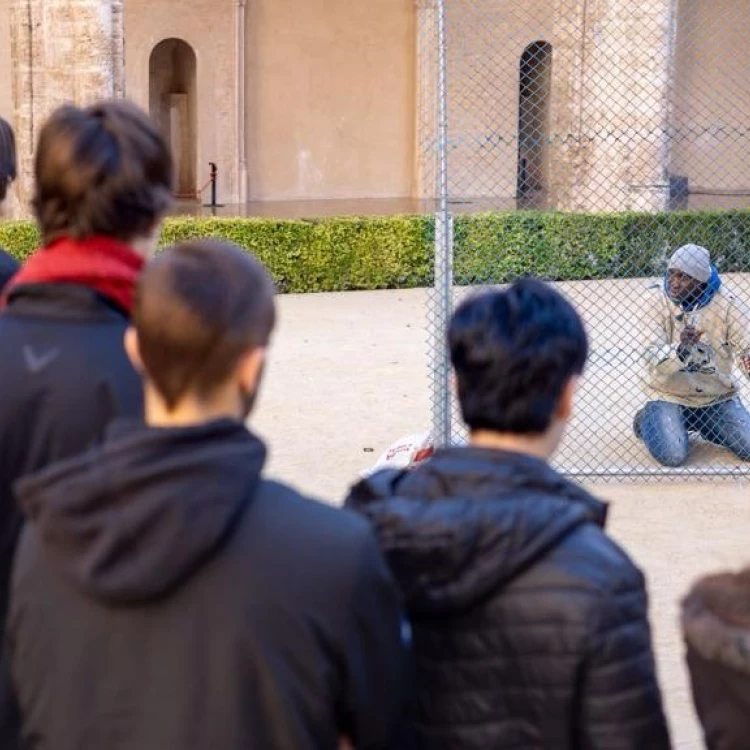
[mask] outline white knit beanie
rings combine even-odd
[[[684,273],[702,283],[706,283],[710,280],[712,273],[710,254],[706,248],[693,244],[689,244],[679,248],[673,255],[668,266],[669,270],[678,270]]]

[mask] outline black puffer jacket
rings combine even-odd
[[[402,747],[436,750],[546,750],[616,748],[620,750],[660,750],[670,746],[654,665],[643,575],[604,533],[605,506],[554,472],[542,461],[529,457],[475,448],[458,448],[439,452],[434,459],[410,473],[384,472],[356,485],[347,503],[371,519],[404,594],[411,621],[417,684]]]
[[[691,676],[695,705],[705,733],[706,745],[709,750],[746,750],[750,745],[750,568],[738,574],[727,573],[709,577],[699,582],[683,603],[682,623],[687,649],[687,661]]]

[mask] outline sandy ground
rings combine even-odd
[[[271,444],[270,472],[329,502],[340,502],[348,484],[397,438],[429,427],[429,381],[427,371],[426,292],[418,291],[292,296],[280,298],[280,322],[254,426]],[[674,479],[645,484],[627,482],[592,485],[594,491],[612,503],[610,530],[646,571],[652,599],[652,615],[659,668],[676,749],[701,748],[700,733],[692,711],[678,625],[678,602],[697,575],[750,562],[747,541],[750,528],[750,503],[745,482],[737,479],[702,483],[676,483]],[[653,464],[630,430],[633,412],[640,402],[636,377],[639,346],[637,316],[644,285],[643,281],[569,284],[565,289],[580,304],[591,330],[593,343],[592,365],[582,388],[577,419],[559,459],[567,466],[610,471],[652,470]],[[690,464],[694,467],[708,460],[730,469],[737,463],[710,446],[698,446]],[[592,417],[597,416],[596,439],[591,441]]]

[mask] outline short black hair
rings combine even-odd
[[[551,286],[535,278],[525,278],[515,282],[505,290],[486,292],[465,301],[454,314],[449,329],[449,344],[452,363],[456,374],[459,400],[464,420],[470,429],[516,434],[542,434],[549,428],[564,388],[571,378],[582,373],[588,356],[588,339],[582,320],[571,304]]]
[[[42,127],[35,159],[35,189],[32,205],[46,244],[65,237],[81,240],[98,234],[127,242],[151,233],[172,204],[173,166],[170,150],[155,124],[136,105],[123,101],[104,101],[85,108],[67,105],[56,110]]]
[[[171,410],[191,391],[204,397],[223,385],[246,350],[267,347],[275,324],[274,284],[268,272],[255,257],[235,245],[216,239],[192,240],[166,250],[147,265],[138,284],[133,322],[138,334],[140,354],[147,376]]]

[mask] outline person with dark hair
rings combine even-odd
[[[0,117],[0,207],[5,203],[10,185],[14,182],[17,176],[17,158],[14,132],[10,123]],[[0,293],[21,266],[14,258],[5,251],[0,248]]]
[[[144,379],[146,421],[114,422],[102,445],[18,482],[18,496],[29,521],[20,543],[15,568],[8,632],[10,670],[21,732],[39,750],[101,750],[116,743],[118,750],[201,750],[218,749],[333,750],[343,736],[357,748],[385,749],[399,712],[405,674],[400,603],[393,581],[369,525],[354,514],[320,504],[262,476],[267,449],[243,423],[257,395],[275,318],[273,285],[265,269],[250,255],[226,243],[198,241],[167,250],[148,266],[141,280],[126,349]],[[14,740],[6,732],[0,747]]]
[[[142,414],[140,380],[126,357],[122,341],[133,303],[135,283],[147,256],[153,252],[161,221],[171,202],[172,162],[168,147],[148,117],[133,105],[123,102],[105,102],[81,109],[68,105],[54,112],[42,128],[35,159],[34,209],[44,243],[5,287],[0,325],[0,349],[2,353],[0,419],[0,632],[4,623],[10,565],[21,519],[11,491],[15,480],[58,459],[77,454],[102,437],[106,426],[114,417]]]
[[[740,400],[740,384],[734,377],[735,364],[744,377],[750,377],[750,310],[725,288],[706,248],[692,244],[679,248],[670,259],[664,282],[651,287],[652,294],[645,312],[649,332],[643,380],[648,401],[634,419],[635,434],[642,440],[652,456],[662,465],[676,467],[685,464],[690,452],[689,435],[694,432],[706,440],[729,450],[742,461],[750,461],[750,414]]]
[[[571,417],[577,383],[588,357],[587,332],[574,308],[553,288],[535,279],[522,279],[503,291],[491,291],[469,299],[458,308],[449,327],[449,344],[462,414],[471,434],[469,446],[444,448],[412,470],[377,472],[354,487],[346,504],[371,519],[404,597],[412,631],[415,690],[403,729],[403,748],[478,750],[510,748],[661,750],[670,746],[653,657],[644,577],[627,556],[604,532],[606,506],[554,471],[549,465]]]

